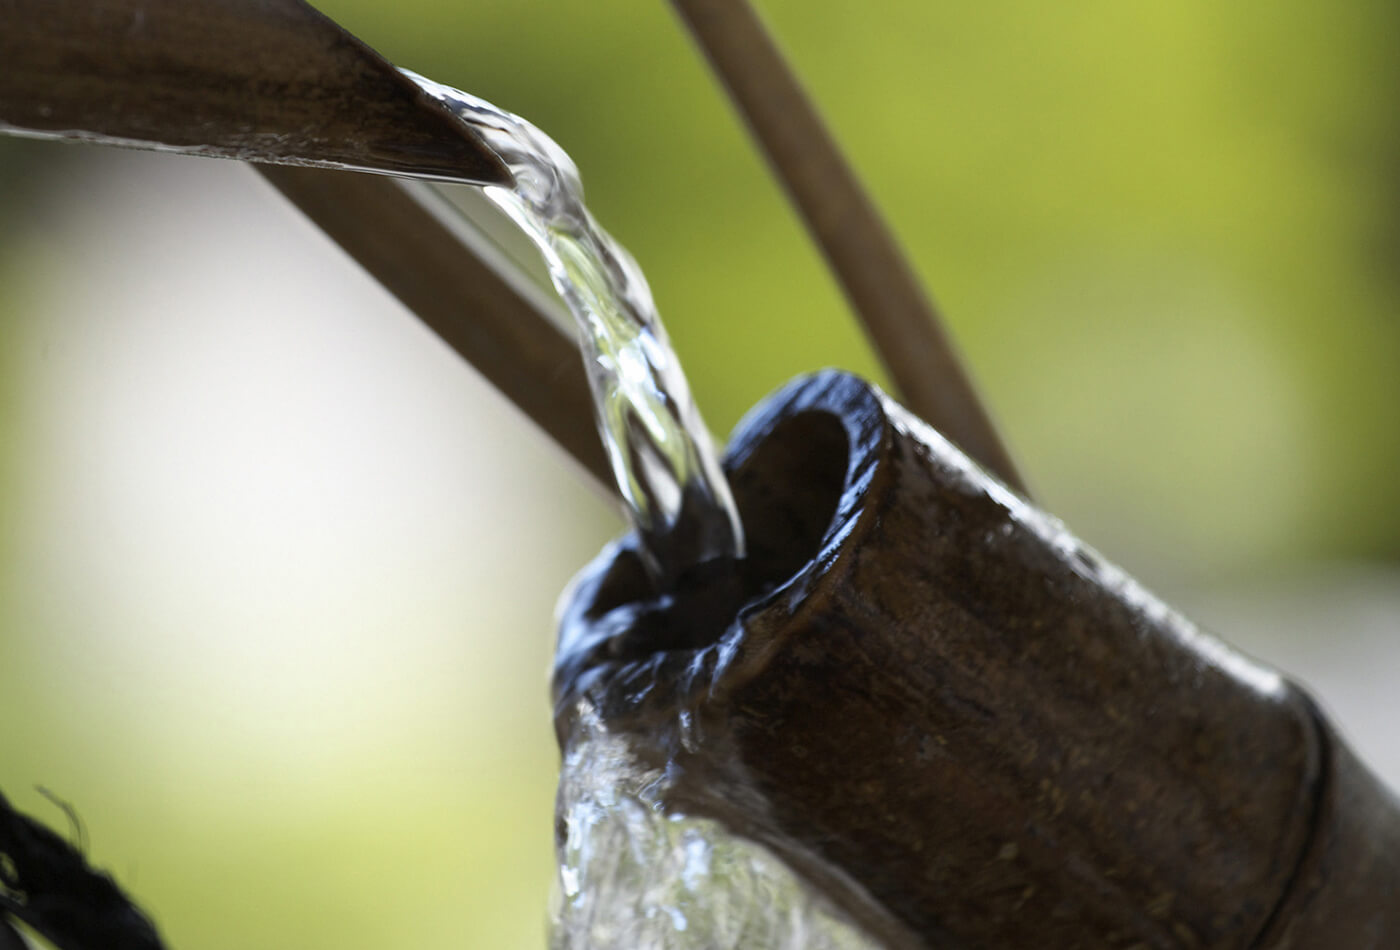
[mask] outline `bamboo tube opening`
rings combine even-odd
[[[746,531],[748,553],[744,561],[714,561],[689,569],[669,591],[655,588],[631,536],[619,540],[600,561],[607,569],[584,576],[574,592],[565,596],[571,606],[564,618],[554,678],[559,713],[585,681],[592,683],[603,669],[649,668],[659,657],[674,662],[718,645],[738,618],[785,599],[795,604],[811,586],[859,513],[880,434],[878,425],[861,425],[861,420],[874,420],[879,409],[868,389],[850,377],[832,376],[837,384],[814,401],[805,380],[788,387],[799,399],[794,405],[777,396],[739,424],[725,466]]]
[[[700,565],[683,575],[674,591],[658,591],[633,547],[623,547],[610,571],[602,577],[587,614],[594,620],[628,603],[673,598],[670,612],[678,615],[679,624],[669,624],[654,643],[636,643],[638,650],[700,648],[715,641],[741,606],[786,585],[805,565],[816,560],[823,541],[833,529],[847,486],[850,440],[840,417],[813,409],[781,420],[760,442],[748,446],[742,458],[728,460],[729,476],[746,531],[748,554],[742,564],[729,561]]]

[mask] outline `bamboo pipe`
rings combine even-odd
[[[1349,950],[1400,946],[1400,815],[1395,798],[1358,762],[1304,691],[1201,632],[980,469],[938,434],[866,383],[831,371],[794,383],[753,411],[730,442],[731,479],[750,537],[751,559],[734,572],[698,575],[663,597],[650,588],[627,538],[585,570],[564,610],[554,681],[557,735],[565,746],[585,704],[649,767],[667,766],[667,804],[767,846],[876,938],[894,948],[1216,948],[1250,950],[1321,947]]]
[[[0,131],[272,163],[355,169],[392,174],[501,184],[510,182],[510,172],[469,128],[358,39],[301,0],[5,0],[0,3]]]
[[[930,297],[924,292],[907,260],[754,9],[746,0],[671,0],[674,7],[710,63],[828,263],[906,405],[1023,495],[1027,489],[963,365]]]

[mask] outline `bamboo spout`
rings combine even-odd
[[[668,804],[764,844],[890,947],[987,948],[1099,947],[1378,948],[1400,942],[1400,812],[1393,797],[1357,762],[1303,691],[1201,632],[982,471],[945,440],[875,390],[848,376],[828,372],[796,383],[755,410],[731,441],[732,482],[751,537],[752,561],[719,579],[704,576],[662,596],[649,589],[626,540],[586,570],[564,614],[555,683],[557,727],[566,742],[579,708],[591,708],[650,766],[666,765]]]
[[[380,56],[301,0],[10,0],[0,6],[0,132],[174,151],[271,163],[318,166],[493,184],[509,183],[511,176],[501,161],[470,129],[425,95]]]

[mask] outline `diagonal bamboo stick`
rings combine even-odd
[[[257,170],[304,213],[573,457],[597,491],[615,496],[615,484],[594,423],[591,396],[576,344],[550,316],[550,304],[542,291],[515,275],[519,272],[444,207],[440,211],[414,194],[415,186],[380,176],[280,166],[262,166]]]
[[[935,310],[887,228],[751,6],[743,0],[671,0],[721,80],[828,261],[908,407],[928,421],[1010,485],[1024,492],[1025,486],[974,389]]]

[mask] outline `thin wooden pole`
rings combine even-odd
[[[891,234],[751,6],[744,0],[671,0],[721,80],[836,275],[906,405],[1014,488],[1024,492],[1025,486],[962,365],[929,297],[925,294]]]
[[[596,430],[587,380],[576,344],[551,317],[545,292],[526,282],[506,260],[497,256],[449,213],[451,208],[436,209],[415,195],[416,186],[380,176],[265,165],[258,170],[316,224],[573,457],[598,492],[615,496],[614,480]]]

